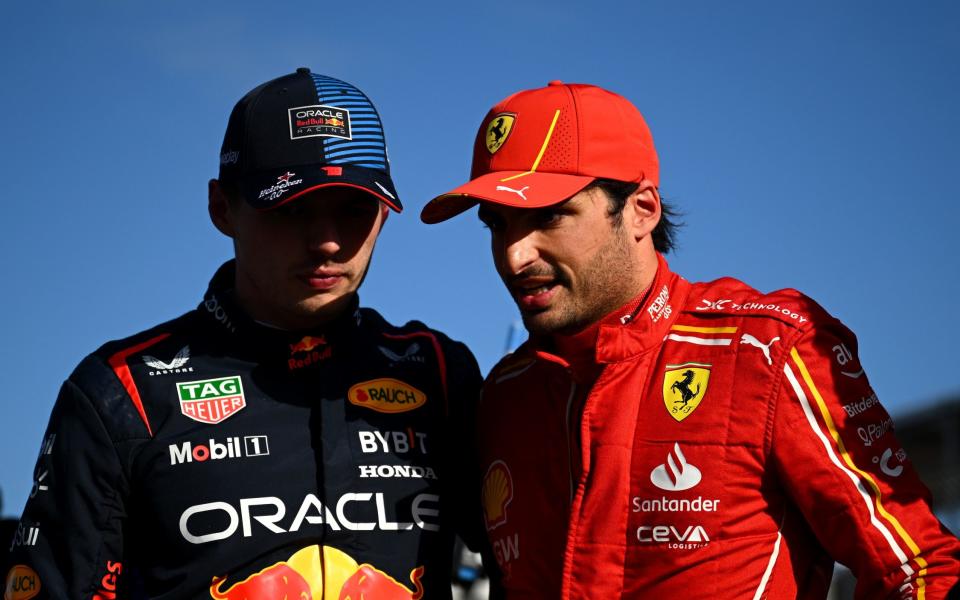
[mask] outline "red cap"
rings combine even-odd
[[[638,109],[623,97],[595,86],[551,81],[546,87],[518,92],[508,97],[493,107],[486,116],[477,134],[474,147],[471,181],[430,201],[420,213],[424,223],[436,223],[454,216],[483,201],[518,207],[537,208],[552,205],[569,199],[598,177],[636,183],[646,178],[658,186],[659,180],[658,160],[651,133]]]

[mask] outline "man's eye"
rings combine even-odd
[[[372,207],[362,203],[354,203],[346,206],[341,209],[341,215],[346,218],[361,219],[367,219],[375,216],[379,208],[373,205]]]
[[[558,224],[564,215],[558,211],[552,210],[546,210],[538,212],[537,219],[538,226],[544,227]]]
[[[502,229],[502,220],[491,214],[486,214],[482,211],[477,215],[483,227],[493,232]]]
[[[303,215],[304,211],[302,203],[292,202],[288,202],[272,210],[277,215],[283,217],[298,217]]]

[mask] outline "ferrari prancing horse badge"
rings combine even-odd
[[[672,417],[679,422],[684,420],[688,416],[699,406],[706,392],[709,380],[711,365],[691,362],[678,365],[668,365],[664,376],[663,391],[663,397],[666,408]]]
[[[491,118],[487,125],[485,133],[485,145],[490,154],[495,154],[506,141],[513,127],[516,117],[513,113],[500,113]]]

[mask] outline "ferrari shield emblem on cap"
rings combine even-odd
[[[506,141],[511,131],[515,121],[516,115],[509,113],[500,113],[491,118],[486,127],[485,140],[487,150],[492,154],[496,153]]]
[[[709,380],[711,365],[691,362],[678,365],[667,365],[663,385],[663,397],[666,408],[672,417],[678,422],[682,421],[694,411],[700,404],[706,392]]]

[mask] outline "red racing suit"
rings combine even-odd
[[[814,302],[793,289],[764,295],[732,278],[693,285],[671,271],[661,256],[657,277],[646,297],[601,322],[590,355],[594,371],[585,390],[568,361],[528,343],[500,362],[487,377],[480,406],[479,425],[485,523],[508,598],[825,598],[835,560],[847,565],[857,578],[856,598],[943,598],[958,580],[960,543],[931,513],[929,493],[914,471],[860,365],[855,336]]]

